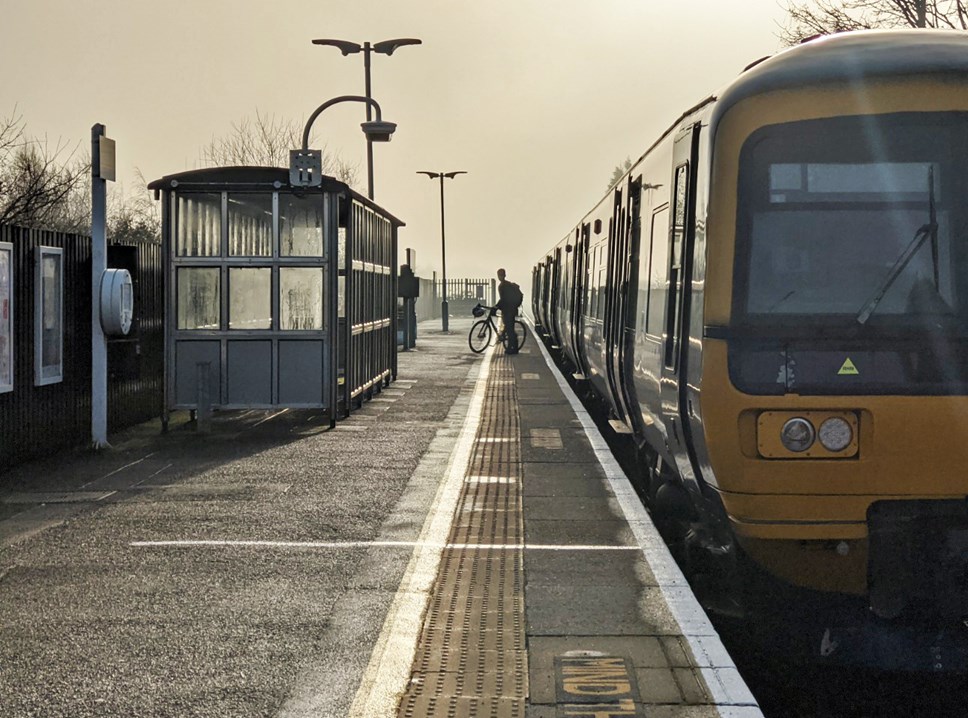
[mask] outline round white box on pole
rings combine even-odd
[[[105,334],[111,336],[125,336],[130,332],[133,314],[133,287],[130,273],[124,269],[106,269],[102,275],[100,285],[100,323]]]

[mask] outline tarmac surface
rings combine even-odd
[[[674,718],[756,718],[763,715],[593,424],[551,368],[533,335],[519,356],[471,354],[465,340],[470,321],[457,319],[446,336],[430,323],[421,324],[416,351],[399,354],[399,379],[332,430],[310,411],[217,413],[210,433],[199,433],[184,417],[165,435],[154,422],[112,437],[114,449],[102,453],[76,452],[0,473],[0,716],[279,716],[284,718],[468,715],[543,718],[580,715]],[[594,713],[598,690],[623,685]]]

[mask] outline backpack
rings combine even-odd
[[[508,287],[507,290],[507,297],[509,302],[514,308],[516,310],[523,304],[523,294],[518,284],[513,282],[507,282]]]

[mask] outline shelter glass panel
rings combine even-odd
[[[271,306],[271,267],[251,268],[229,268],[229,330],[247,330],[270,329],[272,325]]]
[[[221,252],[221,193],[193,193],[177,196],[177,212],[176,255],[181,256],[193,256],[202,257],[219,256]]]
[[[228,201],[229,256],[272,256],[273,217],[271,193],[265,194],[229,194]]]
[[[279,272],[279,289],[280,329],[285,331],[294,330],[319,330],[324,328],[324,268],[308,267],[280,267]]]
[[[177,328],[190,330],[194,329],[217,330],[220,326],[220,270],[216,268],[177,268]]]
[[[319,257],[324,255],[323,223],[324,219],[323,204],[318,196],[302,197],[283,195],[280,199],[279,207],[280,219],[280,256]]]

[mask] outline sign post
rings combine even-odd
[[[96,123],[92,128],[92,282],[91,313],[92,341],[92,448],[99,449],[109,446],[107,439],[107,343],[101,322],[101,281],[107,266],[106,215],[106,181],[115,181],[115,142],[105,136],[106,126]]]

